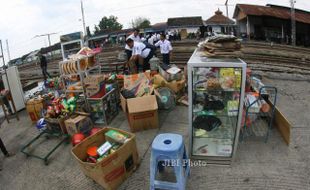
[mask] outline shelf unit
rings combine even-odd
[[[225,165],[229,165],[234,159],[238,143],[241,124],[243,103],[245,87],[246,71],[246,63],[239,59],[211,59],[200,56],[199,50],[195,50],[187,64],[188,70],[188,84],[189,106],[189,131],[190,137],[189,152],[192,159],[199,159],[206,160],[207,164]],[[233,84],[226,86],[227,76],[223,72],[229,70],[232,74],[228,76],[232,78]],[[218,81],[214,86],[210,85],[211,81]],[[231,102],[235,103],[233,109],[229,106]]]
[[[87,108],[89,109],[89,106],[86,93],[86,86],[84,82],[85,78],[94,74],[101,74],[101,68],[96,62],[92,67],[84,69],[85,70],[81,69],[80,64],[80,59],[76,60],[77,70],[77,72],[68,74],[64,72],[63,67],[64,64],[69,64],[69,62],[67,61],[63,61],[59,62],[60,77],[64,86],[64,91],[66,94],[71,93],[79,94],[81,98],[82,97],[83,97]],[[80,82],[81,89],[71,90],[67,87],[77,84],[75,83]],[[76,81],[72,82],[72,80],[68,78],[72,77],[73,76],[77,76],[79,77],[79,81]]]

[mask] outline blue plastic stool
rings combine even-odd
[[[190,172],[190,166],[188,156],[187,156],[182,136],[177,134],[166,133],[164,134],[157,135],[152,144],[151,158],[150,163],[150,189],[153,190],[156,188],[165,189],[170,189],[185,190],[187,177],[189,176]],[[158,170],[158,162],[163,162],[170,165],[174,167],[174,171],[176,175],[176,183],[169,182],[156,180],[155,179],[156,174]],[[183,172],[183,167],[185,168],[185,172]]]

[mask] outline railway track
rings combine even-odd
[[[244,60],[252,70],[288,73],[296,73],[306,75],[310,75],[310,49],[308,48],[295,47],[284,45],[256,42],[247,42],[242,44],[242,53],[240,58]],[[122,63],[118,59],[118,54],[123,51],[123,47],[121,46],[105,48],[98,56],[98,61],[102,68],[102,72],[107,72],[116,71],[120,72],[123,70]],[[173,54],[171,63],[175,64],[181,68],[186,67],[187,62],[198,44],[194,41],[180,41],[178,42],[173,42]],[[34,64],[23,65],[18,67],[21,77],[22,83],[26,83],[27,81],[41,79],[41,70],[39,65],[32,63]],[[58,64],[61,58],[59,58],[54,60],[48,64],[48,71],[54,76],[59,76]],[[160,60],[162,59],[159,50],[157,54]]]

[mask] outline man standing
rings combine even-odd
[[[2,141],[0,137],[0,148],[3,153],[5,157],[10,157],[14,155],[14,154],[11,153],[7,151],[6,147],[5,147],[3,142]],[[2,169],[2,164],[0,161],[0,172]]]
[[[39,54],[40,64],[43,76],[45,81],[47,80],[47,76],[50,77],[51,77],[49,73],[47,71],[47,61],[46,57],[42,54]]]
[[[170,41],[169,41],[165,38],[165,34],[161,34],[160,38],[160,42],[159,40],[155,45],[156,47],[160,47],[160,51],[162,55],[163,59],[163,63],[167,65],[171,64],[170,63],[170,59],[172,55],[172,47]]]
[[[12,115],[12,110],[9,102],[7,96],[8,90],[6,90],[3,82],[2,78],[0,78],[0,98],[1,100],[5,105],[8,110],[9,114]]]
[[[137,69],[133,69],[133,72],[137,72],[139,70],[136,67],[142,66],[144,72],[145,71],[150,69],[150,67],[149,60],[152,58],[155,52],[155,51],[153,48],[149,47],[145,44],[141,42],[134,41],[133,39],[129,38],[126,40],[126,44],[132,49],[132,55],[129,60],[130,64],[131,62],[131,67],[135,67]],[[138,65],[134,64],[138,61]]]

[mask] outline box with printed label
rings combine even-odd
[[[136,143],[136,138],[134,134],[115,128],[106,127],[93,135],[88,137],[79,144],[72,148],[72,153],[74,157],[78,162],[83,173],[101,185],[104,189],[111,190],[117,189],[131,174],[135,171],[139,164],[139,158]],[[109,155],[98,162],[94,163],[85,162],[86,158],[88,157],[87,152],[88,147],[93,146],[99,147],[107,141],[105,134],[111,130],[116,131],[126,136],[128,140],[123,144],[114,152]]]

